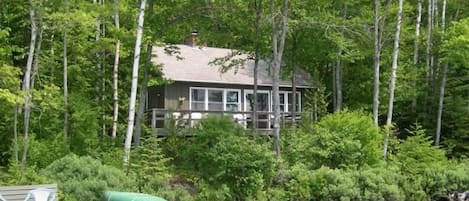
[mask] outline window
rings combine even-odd
[[[226,91],[226,111],[238,111],[240,110],[239,105],[240,102],[239,97],[240,96],[239,91],[235,91],[229,90],[230,91]]]
[[[301,95],[298,91],[296,94],[296,110],[294,111],[298,112],[302,111],[300,109],[301,104],[299,103],[301,103],[300,98],[301,100]],[[291,92],[289,92],[288,95],[288,111],[290,111],[291,113],[292,109],[293,97],[293,93]]]
[[[213,111],[222,111],[223,109],[223,90],[215,90],[209,89],[208,92],[208,110]]]
[[[190,108],[192,110],[200,110],[221,111],[240,111],[240,90],[230,89],[205,88],[191,87],[190,92],[190,101],[191,99]]]
[[[194,110],[205,110],[205,90],[201,89],[192,89],[191,92],[191,109]]]
[[[292,102],[293,104],[292,98],[292,94],[294,94],[290,91],[281,91],[279,92],[280,106],[280,112],[291,112],[292,110]],[[301,106],[301,96],[300,92],[297,92],[296,99],[296,112],[300,112]],[[272,111],[274,107],[273,102],[273,96],[272,99]]]

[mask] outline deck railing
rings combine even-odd
[[[212,115],[213,116],[217,116],[223,118],[231,118],[235,122],[248,129],[254,127],[253,122],[254,124],[253,118],[256,114],[256,130],[270,130],[273,128],[274,112],[262,111],[253,112],[251,111],[247,112],[243,111],[217,111],[195,110],[171,110],[165,109],[153,108],[147,111],[149,122],[152,129],[160,129],[166,127],[168,122],[174,123],[176,127],[185,128],[189,128],[195,125],[199,121],[205,117]],[[295,114],[288,112],[281,112],[280,121],[283,124],[290,123],[294,121],[298,122],[302,120],[303,117],[312,115],[311,113],[301,112],[295,112]]]

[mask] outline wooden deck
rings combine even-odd
[[[13,186],[4,186],[0,187],[0,196],[2,196],[6,201],[25,201],[26,198],[28,194],[31,190],[38,189],[47,189],[51,191],[56,194],[54,201],[58,201],[57,194],[57,185],[55,184],[43,184],[41,185],[33,185]],[[29,200],[28,198],[28,201],[33,200],[31,196]],[[3,199],[0,197],[0,201]]]
[[[270,134],[273,127],[274,112],[266,112],[262,111],[254,112],[232,111],[216,111],[194,110],[171,110],[154,108],[147,111],[150,128],[155,131],[158,136],[164,136],[168,135],[168,127],[176,128],[186,130],[189,136],[190,129],[202,119],[208,116],[216,116],[222,118],[229,118],[243,127],[247,129],[252,129],[257,131],[260,133]],[[285,125],[294,122],[300,122],[305,115],[311,115],[311,113],[299,112],[293,114],[290,112],[282,112],[280,116],[280,121],[282,125]],[[254,126],[253,117],[256,116],[256,121],[257,127],[253,129]]]

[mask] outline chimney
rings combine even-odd
[[[194,30],[190,35],[185,38],[185,44],[193,47],[196,46],[197,46],[198,40],[198,32]]]

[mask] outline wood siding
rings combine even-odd
[[[189,105],[190,99],[189,95],[190,87],[214,88],[229,89],[237,89],[241,90],[241,111],[244,111],[244,106],[245,90],[253,90],[253,85],[241,85],[227,84],[209,83],[187,82],[175,82],[164,87],[165,103],[165,109],[176,110],[189,110]],[[149,94],[149,98],[148,109],[153,108],[152,106],[157,105],[153,102],[157,100],[156,96],[160,95],[157,90],[157,87],[151,87],[148,92]],[[304,92],[304,88],[297,88],[297,91],[301,93],[301,108],[303,108]],[[260,91],[265,90],[270,91],[272,87],[266,86],[259,86],[258,89]],[[280,87],[280,91],[291,91],[291,87]]]

